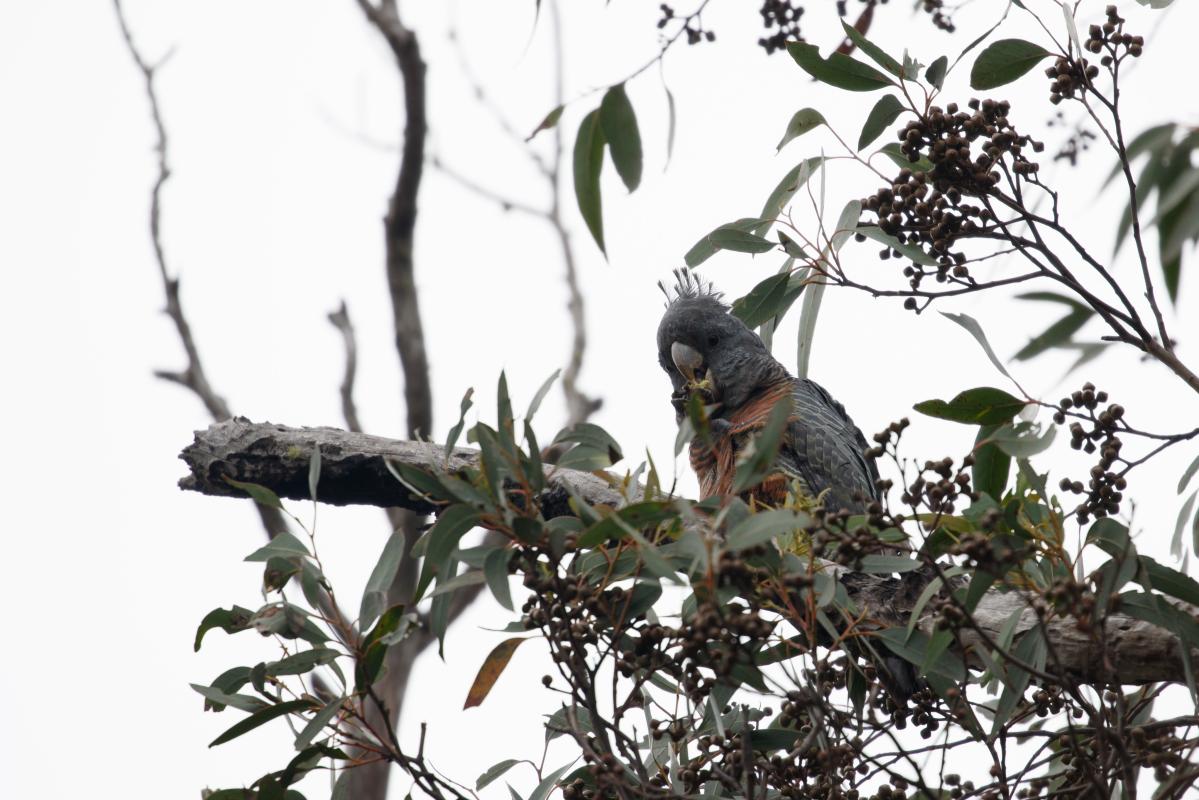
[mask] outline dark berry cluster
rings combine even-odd
[[[758,44],[769,54],[779,50],[784,50],[788,42],[800,40],[800,19],[804,13],[804,8],[791,0],[763,0],[760,11],[763,27],[767,30],[767,34],[758,40]]]
[[[1027,157],[1027,150],[1040,152],[1044,145],[1016,132],[1009,120],[1010,105],[1005,101],[971,99],[968,112],[952,103],[943,109],[934,105],[928,113],[909,123],[899,134],[901,151],[915,167],[902,169],[890,185],[882,187],[873,195],[862,200],[863,209],[876,215],[879,228],[901,241],[927,249],[939,260],[937,266],[926,268],[914,264],[903,271],[912,289],[917,289],[926,275],[935,275],[937,281],[970,282],[965,254],[954,248],[960,239],[987,232],[994,223],[991,212],[985,207],[963,201],[967,198],[983,198],[992,193],[1003,178],[1001,170],[1009,170],[1018,177],[1033,178],[1040,167]],[[907,306],[915,308],[914,297]]]
[[[956,29],[951,13],[947,12],[944,5],[944,0],[923,0],[922,9],[925,13],[929,14],[935,27],[948,33],[953,33]]]
[[[1131,35],[1124,31],[1124,19],[1119,16],[1117,7],[1113,4],[1106,7],[1106,21],[1101,25],[1092,25],[1089,29],[1089,37],[1083,46],[1090,52],[1097,54],[1105,53],[1100,64],[1107,67],[1120,60],[1126,55],[1137,58],[1143,53],[1144,37]]]
[[[971,501],[978,500],[978,495],[972,490],[969,470],[973,463],[972,456],[966,456],[961,469],[954,471],[954,459],[947,457],[939,461],[926,461],[921,471],[901,495],[901,501],[915,511],[922,508],[933,514],[953,514],[960,499],[964,497]]]
[[[1077,60],[1058,57],[1053,65],[1046,69],[1046,75],[1051,80],[1050,93],[1050,101],[1055,105],[1060,103],[1064,100],[1074,98],[1076,94],[1084,92],[1099,75],[1099,67],[1091,64],[1087,59]]]
[[[1088,382],[1079,390],[1061,399],[1053,418],[1056,423],[1063,424],[1068,415],[1074,419],[1070,426],[1071,448],[1091,454],[1099,450],[1100,458],[1091,469],[1088,484],[1063,478],[1059,485],[1062,490],[1086,496],[1075,512],[1079,524],[1085,524],[1092,517],[1098,518],[1118,514],[1127,483],[1123,475],[1112,470],[1119,460],[1122,441],[1118,434],[1123,428],[1124,407],[1113,403],[1101,409],[1108,399],[1108,394]]]
[[[714,32],[704,28],[697,12],[688,16],[681,18],[683,27],[682,31],[686,36],[689,45],[697,44],[703,41],[712,42],[716,38]],[[673,7],[665,3],[660,3],[659,8],[661,16],[657,23],[658,29],[663,29],[678,18]]]

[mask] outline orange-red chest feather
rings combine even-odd
[[[714,433],[712,441],[704,444],[694,439],[690,447],[690,462],[699,479],[701,500],[716,495],[728,495],[732,493],[739,452],[765,424],[776,402],[792,392],[792,381],[784,380],[766,389],[738,409],[728,418],[729,426],[719,435]],[[775,472],[743,494],[746,500],[752,498],[771,506],[784,502],[790,481],[782,472]]]

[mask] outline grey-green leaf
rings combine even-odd
[[[404,554],[405,538],[403,530],[396,530],[389,537],[375,566],[367,582],[360,605],[359,626],[361,630],[365,630],[371,626],[387,605],[387,593],[395,577]]]

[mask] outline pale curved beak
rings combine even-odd
[[[703,367],[703,357],[696,349],[677,341],[671,344],[671,355],[673,363],[681,374],[691,382],[696,382],[696,372]]]

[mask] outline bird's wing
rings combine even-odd
[[[841,404],[834,400],[825,389],[814,382],[806,380],[794,380],[793,395],[795,410],[779,454],[778,465],[785,471],[802,480],[808,493],[816,497],[827,490],[823,503],[828,509],[859,511],[865,507],[860,498],[876,498],[878,473],[876,465],[863,456],[868,444]]]

